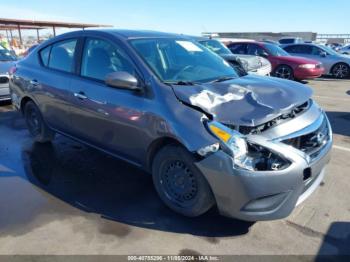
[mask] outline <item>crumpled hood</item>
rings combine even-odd
[[[258,56],[250,55],[244,55],[238,54],[240,55],[237,55],[240,60],[245,61],[248,63],[248,67],[249,71],[255,71],[263,67],[270,65],[270,62],[266,59]]]
[[[246,63],[246,68],[244,68],[248,71],[255,71],[261,68],[269,65],[269,61],[265,59],[258,56],[249,55],[227,54],[221,54],[223,55],[219,55],[227,61],[242,61]]]
[[[215,120],[225,124],[230,124],[242,126],[256,126],[271,120],[284,113],[288,112],[294,107],[302,104],[308,100],[312,94],[312,90],[308,87],[302,84],[295,82],[277,78],[248,75],[239,78],[223,82],[215,83],[207,83],[203,84],[186,86],[180,85],[173,85],[172,87],[178,99],[187,104],[200,108],[205,112],[212,115]]]

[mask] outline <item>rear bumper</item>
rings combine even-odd
[[[325,168],[330,159],[331,155],[332,139],[330,128],[330,138],[318,153],[317,157],[311,160],[307,158],[297,150],[280,149],[280,153],[287,157],[292,163],[287,169],[276,171],[251,171],[235,168],[231,157],[222,151],[218,151],[196,164],[206,178],[210,185],[214,194],[218,208],[221,214],[226,216],[249,221],[270,220],[278,219],[286,217],[292,212],[296,205],[300,204],[314,192],[324,178],[325,172]],[[275,144],[274,150],[276,153],[277,144]]]
[[[316,78],[319,77],[324,74],[325,70],[323,67],[314,69],[310,69],[300,68],[299,67],[294,70],[294,76],[295,78],[300,80]]]

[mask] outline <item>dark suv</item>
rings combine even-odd
[[[309,196],[323,180],[325,166],[329,160],[332,141],[332,132],[326,115],[311,98],[312,92],[307,86],[286,80],[250,75],[239,77],[232,66],[219,56],[199,44],[180,35],[153,32],[118,30],[86,30],[60,35],[40,45],[10,71],[10,90],[14,105],[23,112],[29,131],[37,143],[51,142],[57,132],[129,162],[151,173],[155,187],[161,198],[170,208],[186,216],[199,216],[216,204],[221,214],[247,220],[261,220],[282,218],[291,213],[295,206]]]

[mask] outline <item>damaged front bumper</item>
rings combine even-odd
[[[325,166],[329,162],[332,143],[332,133],[327,116],[314,104],[310,109],[300,116],[270,129],[263,135],[252,135],[249,139],[285,157],[292,163],[284,170],[252,171],[234,167],[233,158],[221,150],[210,155],[196,164],[206,178],[210,185],[216,200],[219,211],[223,215],[249,221],[270,220],[283,218],[289,215],[295,207],[311,195],[322,181],[325,173]],[[305,149],[297,148],[285,143],[288,139],[306,138],[312,134],[317,135],[322,125],[326,125],[328,134],[327,140],[323,140],[319,147],[305,153]]]
[[[270,75],[272,68],[270,64],[266,65],[262,67],[258,68],[257,69],[248,71],[249,74],[255,75],[266,76],[270,76]]]

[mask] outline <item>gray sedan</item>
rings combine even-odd
[[[215,205],[222,215],[250,221],[278,219],[288,216],[294,208],[314,192],[325,176],[325,167],[329,160],[332,144],[332,131],[326,114],[312,99],[312,90],[305,85],[281,79],[252,75],[240,76],[229,63],[197,42],[179,35],[150,31],[106,30],[85,30],[63,34],[45,42],[16,64],[16,70],[12,70],[10,76],[10,87],[13,105],[23,113],[30,133],[36,142],[46,143],[53,140],[56,133],[68,136],[116,157],[127,161],[151,173],[155,188],[160,197],[169,208],[181,214],[192,217],[202,215]]]
[[[337,78],[344,78],[349,76],[350,72],[350,57],[345,55],[340,54],[333,50],[325,46],[313,44],[308,44],[294,44],[283,47],[286,51],[292,55],[304,57],[314,59],[320,61],[323,65],[325,69],[325,74],[334,76]]]

